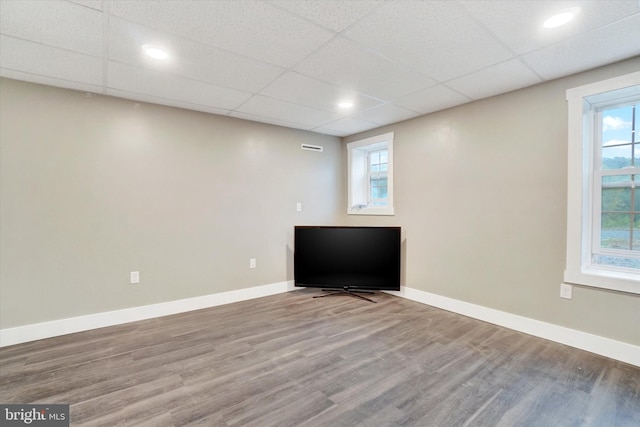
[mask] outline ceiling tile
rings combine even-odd
[[[282,121],[297,123],[312,127],[320,126],[331,121],[337,120],[340,116],[336,114],[278,100],[264,96],[255,96],[237,109],[238,112],[252,114],[271,118]]]
[[[221,1],[177,0],[0,0],[0,76],[16,79],[243,118],[334,135],[345,135],[487,97],[640,55],[640,2],[636,0],[586,1],[581,0],[439,1],[386,0],[382,1],[264,0]],[[569,25],[550,31],[541,31],[539,23],[553,11],[579,3],[583,10]],[[154,61],[141,54],[141,44],[154,43],[169,49],[170,60]],[[335,110],[335,103],[344,96],[353,97],[357,107],[348,112]]]
[[[470,101],[471,99],[443,85],[439,85],[426,89],[398,99],[394,101],[396,105],[425,114],[463,104]]]
[[[389,3],[344,32],[344,35],[394,60],[406,65],[411,64],[427,75],[439,81],[444,81],[467,74],[503,61],[511,57],[511,53],[499,43],[482,27],[473,20],[457,2],[449,1],[401,1]]]
[[[340,137],[348,136],[349,134],[345,132],[337,131],[335,130],[322,128],[320,127],[321,128],[316,128],[310,129],[310,131],[326,135],[328,135]]]
[[[103,1],[101,0],[68,0],[68,1],[90,8],[97,10],[103,10]]]
[[[383,125],[397,122],[409,119],[420,115],[420,113],[398,106],[392,103],[387,103],[385,104],[355,115],[354,116],[372,123]]]
[[[100,58],[94,57],[23,40],[5,36],[0,36],[0,63],[2,68],[32,74],[93,85],[101,85],[103,80],[103,64]]]
[[[153,70],[132,67],[127,65],[110,61],[108,65],[108,73],[107,88],[113,89],[185,102],[206,106],[210,106],[215,99],[215,106],[220,109],[227,110],[233,109],[250,97],[249,93],[229,88],[225,88],[172,75]]]
[[[173,74],[221,86],[254,92],[263,88],[286,70],[279,67],[196,42],[191,40],[158,31],[142,25],[129,22],[113,17],[109,24],[109,58],[115,61],[139,67],[161,70]],[[143,44],[152,44],[166,49],[170,56],[168,61],[161,61],[155,60],[143,54],[142,49]]]
[[[531,68],[546,79],[551,79],[593,68],[624,59],[640,54],[640,13],[624,20],[611,24],[575,38],[520,56]],[[629,40],[637,40],[636,44],[629,44]]]
[[[109,3],[109,11],[115,15],[131,21],[145,24],[159,30],[189,38],[213,46],[283,67],[290,67],[335,36],[333,32],[321,28],[264,2],[248,1],[199,1],[187,0],[171,2],[137,2],[125,0],[118,0]]]
[[[201,104],[196,104],[189,102],[173,99],[161,98],[156,96],[115,89],[107,89],[105,94],[111,96],[154,104],[166,105],[181,108],[220,115],[227,115],[230,110],[221,109]]]
[[[325,0],[321,1],[303,0],[276,0],[271,3],[277,6],[286,9],[302,17],[334,31],[339,32],[343,30],[380,5],[385,3],[382,1],[339,1],[329,2]]]
[[[386,101],[418,90],[435,84],[435,81],[409,67],[401,66],[373,53],[365,48],[343,38],[338,37],[294,68],[299,72],[315,78],[368,96]]]
[[[539,83],[543,80],[516,58],[490,67],[457,79],[446,82],[447,86],[473,99],[479,99],[491,96],[497,93],[502,93],[529,86]]]
[[[353,117],[348,117],[323,125],[314,130],[323,131],[331,131],[343,136],[349,135],[378,127],[378,125],[368,121]]]
[[[342,115],[351,114],[356,111],[362,111],[381,104],[381,101],[335,86],[295,72],[287,72],[272,83],[260,93],[264,95],[297,104],[332,112]],[[337,105],[341,100],[349,100],[355,104],[349,111],[341,110]]]
[[[640,2],[633,0],[616,1],[612,0],[602,1],[541,1],[521,0],[505,2],[472,0],[460,2],[477,20],[481,22],[507,46],[520,55],[570,38],[625,18],[640,11]],[[553,29],[546,29],[542,27],[543,21],[558,12],[578,5],[582,8],[580,13],[567,25]]]
[[[309,125],[285,120],[280,120],[272,117],[268,117],[260,115],[246,113],[238,111],[234,111],[229,114],[229,116],[241,119],[264,123],[267,123],[285,127],[295,128],[309,130],[313,127]]]
[[[89,84],[76,81],[35,74],[19,71],[4,68],[0,65],[0,77],[23,81],[27,81],[33,83],[74,90],[101,94],[103,93],[103,89],[102,85],[94,84]],[[0,58],[0,63],[2,62]]]
[[[103,48],[102,37],[102,16],[101,12],[68,2],[52,0],[42,1],[32,0],[34,1],[0,1],[0,26],[2,34],[51,46],[100,57]]]

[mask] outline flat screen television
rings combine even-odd
[[[351,290],[400,290],[401,252],[401,227],[329,226],[295,226],[294,237],[294,274],[295,286],[304,287]]]

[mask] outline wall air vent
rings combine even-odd
[[[301,147],[303,150],[307,150],[321,152],[323,151],[323,147],[321,146],[312,145],[308,144],[302,144]]]

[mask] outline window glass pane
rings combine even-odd
[[[388,198],[387,197],[387,189],[386,185],[381,187],[380,186],[379,194],[379,198],[384,199]]]
[[[623,183],[627,186],[631,186],[631,179],[632,175],[627,174],[625,175],[619,175],[605,176],[602,178],[602,182],[603,186],[611,187],[612,186],[617,187],[621,187]],[[612,185],[614,184],[620,184],[618,185]]]
[[[618,214],[602,213],[601,228],[601,248],[618,249],[630,249],[630,214]]]
[[[631,187],[611,188],[604,187],[602,190],[602,212],[629,212],[631,209]]]
[[[379,152],[374,152],[370,154],[370,164],[372,165],[377,164],[380,162],[379,157],[380,159]]]
[[[370,197],[372,200],[377,199],[387,199],[387,177],[375,177],[370,179]]]
[[[617,267],[640,269],[640,259],[629,258],[625,257],[618,256],[602,255],[595,255],[595,263],[602,265],[605,265]]]
[[[379,197],[379,188],[377,187],[373,187],[372,185],[371,190],[371,198],[374,199],[378,199]]]
[[[633,105],[624,106],[603,110],[601,115],[602,119],[602,133],[601,137],[602,149],[602,169],[617,169],[632,165],[631,161],[632,157],[631,145],[633,141],[632,137]],[[640,153],[636,156],[634,152],[633,158],[640,158]]]
[[[387,150],[385,150],[380,152],[380,162],[383,163],[388,163],[388,155]]]
[[[640,251],[640,215],[635,215],[634,218],[634,226],[632,240],[632,250],[636,251]]]
[[[602,170],[620,169],[631,165],[631,145],[611,146],[606,146],[602,148]]]
[[[603,146],[631,142],[631,134],[633,115],[633,104],[604,110],[602,112],[602,140]]]

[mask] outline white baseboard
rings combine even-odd
[[[4,329],[0,330],[0,347],[8,346],[21,343],[115,325],[206,308],[267,296],[290,291],[294,289],[293,281],[288,281],[225,292],[161,303],[93,314]]]
[[[388,291],[387,293],[463,315],[497,325],[594,353],[640,367],[640,346],[630,344],[591,334],[513,314],[481,306],[407,287],[402,287],[400,291]]]

